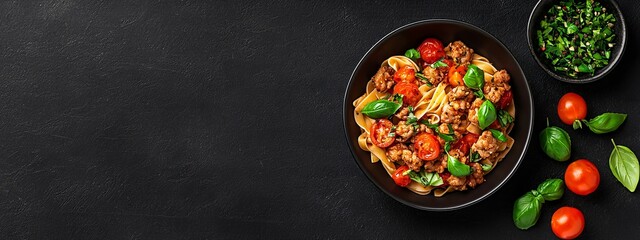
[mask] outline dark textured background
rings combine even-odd
[[[142,1],[123,3],[60,0],[56,1],[0,1],[0,182],[0,239],[124,239],[329,238],[515,238],[519,239],[552,238],[549,222],[553,211],[563,205],[579,207],[588,221],[583,237],[593,239],[614,239],[637,232],[640,225],[640,195],[626,191],[613,177],[606,163],[612,148],[609,138],[640,152],[639,124],[640,97],[637,73],[640,66],[636,44],[640,27],[640,5],[631,0],[620,1],[629,27],[629,45],[621,64],[605,79],[589,85],[571,85],[551,80],[534,62],[527,49],[525,32],[528,15],[536,1],[372,1],[368,3],[345,3],[338,1],[239,2],[235,1]],[[528,77],[536,105],[535,136],[542,129],[547,115],[552,124],[560,124],[554,109],[561,94],[571,90],[582,94],[589,104],[590,118],[605,110],[630,113],[628,121],[618,132],[598,137],[585,131],[569,131],[574,140],[573,159],[586,156],[598,166],[603,180],[597,192],[585,198],[568,192],[561,200],[545,204],[539,223],[527,232],[514,228],[511,215],[513,200],[548,177],[561,177],[568,163],[557,163],[542,155],[536,136],[519,171],[503,188],[483,202],[455,212],[434,213],[416,210],[398,203],[378,190],[358,169],[344,139],[341,108],[343,93],[352,70],[369,47],[391,30],[413,21],[432,18],[452,18],[472,23],[495,35],[512,51]]]

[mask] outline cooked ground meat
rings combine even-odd
[[[452,187],[457,190],[465,190],[468,188],[466,187],[467,177],[465,176],[461,177],[457,177],[452,175],[448,178],[447,179],[447,183]]]
[[[481,165],[478,163],[471,163],[470,165],[472,169],[472,174],[468,176],[468,180],[467,185],[472,188],[474,188],[479,184],[483,183],[485,181],[483,171]]]
[[[510,75],[505,71],[507,70],[501,70],[495,73],[492,80],[497,83],[508,83],[510,80]]]
[[[398,119],[403,120],[407,120],[407,117],[409,113],[409,111],[408,107],[402,107],[395,115]]]
[[[421,168],[423,164],[423,161],[419,158],[418,157],[416,153],[409,150],[403,150],[402,153],[402,159],[407,166],[412,170],[416,171],[420,171]]]
[[[396,141],[401,142],[405,142],[415,135],[414,127],[411,125],[406,123],[406,121],[399,121],[397,125],[396,126],[395,134],[396,138]]]
[[[463,42],[459,41],[451,42],[448,46],[444,48],[446,55],[451,57],[455,63],[459,65],[463,65],[467,64],[471,62],[474,51],[474,50],[466,46]]]
[[[440,158],[433,161],[426,161],[424,164],[425,171],[429,172],[433,172],[442,173],[446,168],[446,155],[443,155],[444,157],[445,158],[441,157]]]
[[[497,140],[495,139],[490,131],[484,131],[479,138],[476,143],[474,143],[471,149],[479,154],[481,158],[487,158],[491,157],[495,154],[497,154],[498,144]]]
[[[434,133],[432,129],[430,129],[427,125],[423,124],[419,124],[417,129],[417,133],[416,134],[421,132],[425,132],[431,134],[433,134]]]
[[[466,164],[467,160],[468,162],[468,157],[467,153],[463,153],[460,149],[454,149],[450,151],[449,150],[449,155],[457,159],[461,162]]]
[[[395,70],[386,64],[385,66],[382,66],[372,78],[373,82],[375,83],[376,89],[380,92],[385,92],[390,89],[394,85],[393,76],[395,72]]]
[[[477,112],[478,108],[482,105],[483,101],[482,99],[478,98],[476,98],[470,107],[467,119],[470,123],[478,124],[478,119]]]
[[[471,105],[471,102],[474,96],[471,90],[465,86],[457,86],[450,91],[447,96],[449,103],[443,107],[443,112],[441,117],[441,121],[445,123],[460,124],[465,115],[466,115],[468,110]]]
[[[402,160],[402,151],[408,149],[407,146],[401,143],[396,143],[398,144],[393,144],[393,145],[387,148],[386,147],[386,152],[385,152],[388,159],[392,162],[396,162]]]
[[[508,83],[510,81],[510,77],[505,70],[500,70],[494,74],[493,79],[485,84],[483,90],[486,98],[490,100],[491,102],[496,103],[501,99],[505,92],[509,91],[511,87]]]
[[[424,68],[423,73],[430,83],[434,86],[438,84],[444,80],[446,76],[446,68],[435,68],[435,69],[429,66],[428,66]]]

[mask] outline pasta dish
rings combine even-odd
[[[448,192],[472,189],[485,181],[485,177],[506,155],[515,141],[509,136],[515,117],[515,106],[510,84],[510,76],[506,70],[498,70],[488,60],[460,41],[451,42],[445,47],[437,38],[427,38],[417,48],[407,50],[404,55],[392,56],[385,60],[367,84],[363,95],[353,102],[355,121],[361,129],[361,134],[358,138],[359,147],[370,153],[372,163],[380,162],[395,183],[421,195],[434,194],[437,198]]]

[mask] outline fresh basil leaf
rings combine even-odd
[[[533,190],[526,193],[515,201],[512,215],[515,226],[520,229],[525,230],[535,225],[538,220],[540,215],[540,211],[544,202],[544,198],[539,194],[535,195]]]
[[[604,113],[588,121],[584,120],[583,121],[588,127],[591,131],[597,134],[600,134],[612,132],[618,129],[621,124],[626,120],[627,114],[615,113]]]
[[[637,158],[634,152],[629,149],[627,146],[617,145],[612,138],[612,141],[614,148],[610,156],[609,163],[610,168],[613,174],[618,181],[631,192],[635,191],[639,181],[640,177],[640,166]]]
[[[497,118],[497,114],[496,109],[492,102],[488,100],[485,100],[479,108],[477,112],[478,116],[479,127],[482,129],[486,128],[494,122]]]
[[[506,127],[506,126],[514,121],[514,119],[507,111],[501,110],[498,113],[498,118],[499,122],[502,127]]]
[[[546,128],[540,133],[539,138],[540,143],[543,150],[549,157],[557,161],[566,161],[570,158],[571,152],[571,141],[569,136],[567,132],[560,128],[555,126],[551,126]]]
[[[437,124],[433,124],[429,122],[426,120],[422,120],[421,123],[426,125],[429,128],[433,129],[437,129],[439,125]]]
[[[481,164],[482,170],[486,172],[490,171],[492,169],[493,165],[489,164]]]
[[[405,52],[405,56],[408,58],[409,58],[415,62],[416,61],[421,58],[420,54],[416,49],[412,48],[413,49],[410,49]]]
[[[433,86],[429,80],[424,74],[417,72],[416,71],[415,75],[420,81],[424,83],[428,86],[430,87]]]
[[[477,90],[473,92],[474,95],[481,99],[485,99],[485,96],[482,90]]]
[[[457,159],[451,156],[452,155],[447,155],[447,169],[453,176],[460,177],[466,176],[470,174],[471,174],[471,167],[461,162]]]
[[[450,141],[446,141],[448,142],[445,142],[444,151],[448,153],[450,150],[451,146],[451,142]]]
[[[490,129],[488,130],[492,133],[493,137],[502,142],[506,142],[507,140],[507,138],[503,132],[495,129]]]
[[[440,132],[436,128],[436,132],[440,138],[441,138],[446,142],[450,142],[455,141],[455,139],[454,135],[450,134],[444,134]]]
[[[476,90],[480,90],[483,88],[484,84],[484,74],[483,70],[472,64],[470,64],[464,77],[463,76],[463,80],[466,86],[472,89]]]
[[[480,153],[474,152],[473,153],[471,149],[470,151],[470,156],[469,158],[471,162],[477,162],[481,160],[481,158],[479,154]]]
[[[403,103],[403,96],[404,98],[403,94],[399,94],[397,93],[393,95],[393,102],[396,102],[400,104],[401,106]]]
[[[546,201],[553,201],[559,199],[563,196],[564,190],[564,183],[562,179],[547,179],[537,187],[537,192],[539,192]]]
[[[402,105],[402,104],[397,103],[383,99],[379,99],[368,104],[363,108],[361,112],[366,115],[374,119],[383,118],[393,115]]]
[[[434,68],[444,67],[448,67],[448,64],[442,61],[442,59],[438,60],[432,64],[431,63],[430,67],[436,69]]]
[[[408,174],[411,180],[415,181],[423,185],[424,186],[439,186],[443,184],[444,184],[444,182],[441,176],[437,173],[429,173],[425,171],[417,172],[409,170],[411,171]]]

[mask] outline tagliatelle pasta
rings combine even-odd
[[[354,109],[354,120],[362,130],[357,142],[361,149],[370,152],[372,163],[380,162],[393,181],[420,195],[434,194],[438,198],[451,191],[461,191],[473,188],[485,181],[484,176],[497,166],[510,150],[515,140],[508,135],[515,119],[515,107],[510,84],[510,77],[505,70],[498,70],[490,61],[459,41],[452,42],[445,48],[437,39],[428,39],[416,50],[412,48],[407,56],[389,56],[367,84],[364,94],[353,102]]]

